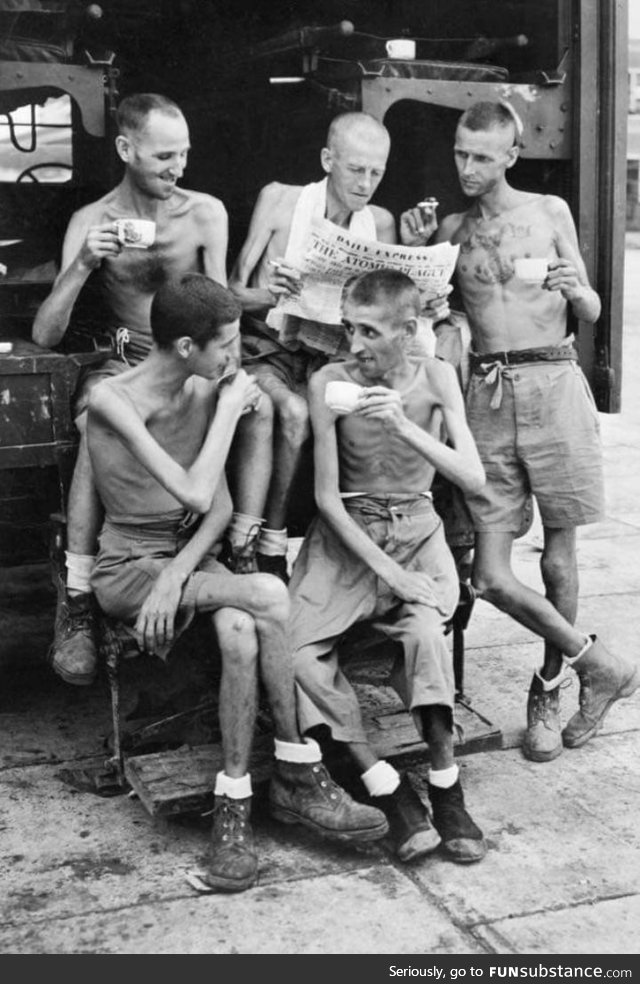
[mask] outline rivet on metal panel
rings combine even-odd
[[[562,112],[566,112],[568,109],[568,104],[566,103],[562,103],[560,106],[560,111]]]
[[[550,149],[555,149],[556,145],[556,142],[554,141],[549,141],[549,145]]]

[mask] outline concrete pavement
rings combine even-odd
[[[152,820],[137,800],[126,796],[105,799],[69,784],[69,770],[102,759],[102,739],[109,731],[109,710],[104,683],[85,690],[66,687],[41,666],[48,626],[41,621],[48,594],[43,586],[40,602],[15,601],[12,614],[0,616],[0,636],[3,640],[0,771],[0,953],[225,953],[536,954],[636,954],[640,948],[640,693],[612,708],[601,736],[545,765],[526,762],[519,749],[529,679],[540,658],[540,643],[532,634],[480,601],[467,632],[466,688],[473,702],[504,730],[504,749],[464,756],[460,761],[467,803],[490,843],[487,858],[476,866],[457,866],[436,855],[410,866],[400,864],[379,844],[361,850],[317,842],[310,834],[281,826],[259,814],[255,824],[261,866],[260,885],[240,896],[198,895],[184,874],[204,861],[210,818]],[[601,417],[606,460],[607,519],[579,534],[581,581],[580,626],[600,634],[610,646],[640,659],[640,248],[627,250],[624,412]],[[538,526],[517,544],[517,570],[526,583],[540,587]],[[577,683],[562,694],[565,721],[577,705]],[[422,766],[413,772],[418,785],[427,773]]]

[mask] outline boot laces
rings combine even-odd
[[[93,625],[93,618],[90,610],[82,608],[79,609],[68,606],[64,620],[64,631],[66,635],[71,635],[80,632],[85,632],[92,635]]]
[[[246,812],[244,805],[229,798],[225,798],[223,802],[216,806],[213,812],[215,817],[217,826],[221,826],[222,832],[221,838],[223,842],[233,841],[238,842],[244,841],[246,834],[247,819]]]
[[[317,775],[319,784],[329,798],[334,801],[338,800],[340,796],[344,792],[332,778],[325,766],[321,763],[315,763],[312,768],[313,772]]]

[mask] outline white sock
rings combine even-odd
[[[236,778],[230,777],[223,771],[217,773],[214,794],[218,796],[225,795],[232,799],[244,799],[252,796],[252,790],[250,773],[246,773],[244,776]]]
[[[459,773],[459,767],[455,764],[445,769],[437,770],[429,769],[428,774],[428,780],[430,784],[438,788],[447,789],[452,787],[458,779]]]
[[[95,561],[95,555],[83,555],[65,551],[66,565],[67,574],[66,583],[67,590],[70,595],[76,595],[80,593],[91,593],[90,577],[92,572]]]
[[[360,776],[370,796],[374,797],[376,796],[391,795],[398,787],[400,783],[400,776],[396,769],[389,763],[381,759]]]
[[[595,640],[595,636],[588,635],[584,645],[577,655],[570,657],[564,655],[563,658],[566,663],[571,666],[582,656],[590,649],[593,644]]]
[[[535,675],[540,681],[545,692],[548,692],[557,688],[564,678],[564,665],[555,678],[551,680],[547,680],[542,677],[540,671],[536,671]]]
[[[292,763],[318,763],[322,761],[321,751],[319,745],[314,739],[305,737],[302,743],[295,743],[274,739],[275,743],[275,756],[276,760]]]
[[[263,522],[263,519],[245,513],[234,512],[230,523],[226,531],[229,540],[232,546],[242,548],[256,540]]]
[[[288,544],[288,532],[286,527],[281,530],[274,530],[262,527],[259,535],[257,548],[258,552],[267,556],[286,556]]]

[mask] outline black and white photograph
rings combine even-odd
[[[307,956],[337,958],[315,973],[396,977],[632,977],[640,933],[640,2],[626,0],[0,0],[0,955],[197,955],[214,957],[213,973],[307,973]],[[277,964],[227,962],[226,957],[267,957]]]

